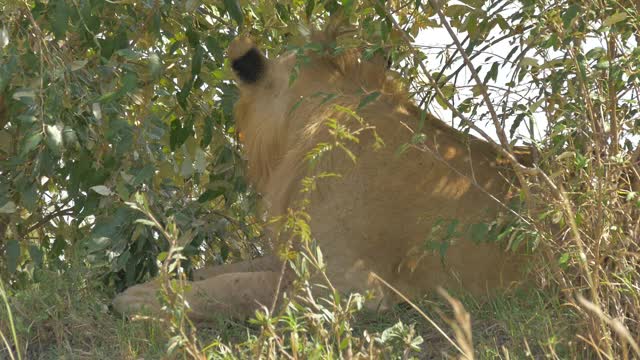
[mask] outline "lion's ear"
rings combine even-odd
[[[238,79],[247,84],[252,84],[258,82],[264,75],[266,69],[267,61],[266,57],[260,52],[252,41],[245,37],[241,37],[234,40],[230,45],[228,50],[228,54],[231,61],[231,66]]]

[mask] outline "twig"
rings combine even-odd
[[[511,148],[503,128],[500,124],[497,113],[482,82],[471,60],[464,50],[461,43],[444,15],[440,6],[437,6],[433,0],[429,0],[430,5],[437,13],[442,24],[445,28],[462,56],[467,67],[468,67],[473,78],[479,87],[482,96],[489,112],[501,144],[503,147],[510,150]]]
[[[70,208],[66,208],[68,209],[59,209],[47,215],[43,218],[28,228],[25,234],[28,234],[35,230],[44,225],[53,219],[60,216],[72,215],[73,213],[72,209]]]
[[[576,296],[578,301],[584,308],[593,313],[599,318],[613,329],[620,337],[623,342],[627,342],[635,352],[636,356],[640,358],[640,347],[633,337],[629,331],[619,320],[611,318],[611,317],[603,312],[600,307],[589,301],[580,295]]]

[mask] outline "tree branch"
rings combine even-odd
[[[67,208],[65,209],[58,209],[55,211],[47,215],[37,222],[29,227],[25,233],[26,234],[28,234],[39,228],[55,218],[61,216],[72,215],[73,213],[72,208]]]

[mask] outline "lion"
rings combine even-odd
[[[523,254],[505,251],[492,239],[479,241],[462,228],[488,222],[495,218],[509,193],[512,171],[501,167],[496,150],[489,143],[458,131],[431,115],[423,117],[381,55],[367,60],[356,50],[333,54],[328,50],[304,53],[305,61],[290,53],[271,59],[267,58],[249,38],[239,37],[230,44],[228,54],[240,93],[235,109],[235,117],[248,164],[247,177],[262,196],[262,207],[269,218],[284,216],[305,199],[311,232],[324,255],[327,276],[337,290],[345,293],[371,291],[378,305],[399,301],[370,275],[374,273],[408,297],[421,296],[437,288],[462,289],[476,296],[482,296],[518,283],[523,277]],[[283,261],[277,255],[197,271],[186,295],[193,322],[206,322],[218,316],[247,317],[262,305],[271,304],[283,283],[281,273]],[[115,309],[126,314],[145,306],[157,311],[156,282],[131,287],[114,299]],[[267,229],[273,239],[273,254],[286,239],[276,222]],[[301,191],[302,179],[317,180],[317,188],[310,192]],[[421,128],[421,147],[406,146],[416,133]],[[326,32],[315,36],[315,42],[329,43],[332,37]],[[337,174],[323,179],[318,174]],[[340,136],[340,130],[354,136]],[[297,77],[291,81],[294,69]],[[441,226],[445,231],[433,231]]]

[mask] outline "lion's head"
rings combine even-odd
[[[319,110],[318,105],[329,97],[351,95],[376,90],[390,95],[398,93],[399,86],[387,75],[387,62],[381,55],[363,62],[357,50],[347,50],[339,55],[331,54],[330,45],[332,36],[324,32],[315,34],[312,38],[317,47],[312,51],[303,52],[302,59],[296,53],[292,52],[273,58],[267,58],[248,37],[236,39],[229,48],[229,55],[240,92],[240,97],[235,108],[236,125],[242,136],[249,162],[249,175],[260,189],[268,179],[273,169],[296,140],[291,137],[298,137],[302,128],[310,124],[312,115],[317,117]],[[310,115],[305,115],[305,107]]]

